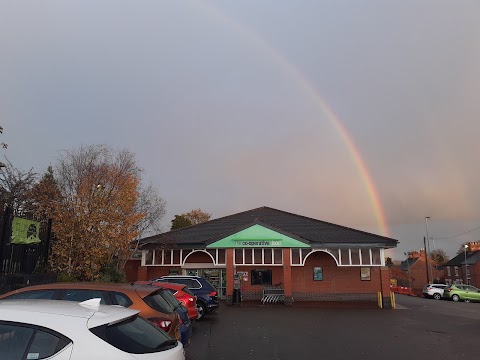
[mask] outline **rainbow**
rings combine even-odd
[[[285,57],[269,44],[249,29],[205,2],[197,1],[198,6],[198,10],[203,12],[212,18],[229,26],[250,40],[251,44],[256,46],[259,50],[264,52],[275,60],[280,66],[284,68],[311,98],[320,109],[334,128],[345,145],[359,174],[361,180],[370,200],[373,213],[377,223],[378,231],[384,236],[389,236],[389,233],[383,208],[373,180],[363,159],[360,152],[340,119],[331,108],[316,89],[305,77],[299,69],[288,61]]]

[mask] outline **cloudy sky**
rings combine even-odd
[[[6,1],[0,1],[0,124],[5,128],[1,140],[10,146],[1,152],[19,169],[42,172],[58,158],[58,151],[86,144],[107,144],[115,148],[127,148],[136,154],[146,180],[154,183],[167,202],[166,228],[174,215],[200,207],[216,218],[263,205],[395,238],[401,242],[393,257],[402,258],[403,252],[421,248],[426,231],[425,216],[429,216],[429,236],[435,238],[435,245],[453,255],[463,241],[480,240],[479,136],[480,132],[480,6],[478,1],[413,0],[409,1],[244,1]]]

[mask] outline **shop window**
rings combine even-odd
[[[352,265],[360,265],[360,258],[359,249],[351,249],[351,253]]]
[[[154,264],[157,265],[161,265],[162,263],[163,254],[163,250],[155,250],[154,253],[155,253],[154,260]]]
[[[274,264],[281,264],[283,263],[282,250],[283,249],[275,248],[274,251]]]
[[[371,275],[370,268],[366,267],[362,267],[361,270],[361,280],[364,281],[370,281],[371,279]]]
[[[252,270],[251,273],[251,285],[272,285],[272,271],[270,270]]]
[[[323,281],[323,271],[322,267],[314,267],[313,270],[313,280],[316,281]]]
[[[153,263],[153,250],[146,250],[145,252],[144,250],[145,256],[145,265],[152,265]]]
[[[369,249],[361,249],[361,254],[362,264],[365,265],[369,265],[371,264],[370,259],[370,253]]]
[[[243,249],[235,249],[235,263],[238,264],[243,264]]]
[[[350,265],[349,250],[350,249],[341,249],[341,264],[344,265]]]
[[[218,263],[217,262],[217,254],[216,249],[207,249],[206,251],[208,252],[213,259],[214,264]]]
[[[272,253],[273,253],[272,249],[264,249],[264,264],[272,264],[273,262]]]
[[[291,263],[296,265],[301,264],[300,255],[300,249],[296,249],[295,248],[291,249]]]
[[[171,265],[172,263],[172,250],[164,250],[163,253],[163,264],[167,265]]]
[[[263,249],[253,249],[254,253],[254,264],[263,264],[262,253],[263,253]]]
[[[381,265],[381,262],[380,249],[371,249],[372,255],[372,259],[373,265]]]
[[[172,250],[173,252],[173,264],[181,264],[180,259],[180,250],[176,249],[177,250]]]
[[[339,251],[341,250],[337,249],[327,249],[332,255],[335,259],[338,264],[339,262]]]
[[[252,255],[253,249],[244,249],[244,264],[253,264],[253,257]]]
[[[218,255],[218,264],[224,264],[226,263],[225,258],[225,249],[217,249]]]

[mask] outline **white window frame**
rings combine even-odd
[[[290,259],[290,266],[305,266],[305,262],[308,257],[315,252],[324,252],[332,256],[339,267],[366,267],[364,266],[374,267],[385,266],[385,249],[382,248],[378,249],[380,252],[380,264],[373,264],[373,254],[372,249],[353,248],[348,249],[348,263],[342,263],[342,254],[341,249],[305,249],[301,248],[299,254],[300,252],[300,263],[293,263],[293,249],[290,249],[291,254]],[[358,252],[359,260],[359,264],[352,264],[352,252]],[[368,256],[370,263],[364,263],[362,257],[362,252],[369,255]]]

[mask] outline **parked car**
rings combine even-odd
[[[458,284],[452,284],[447,287],[444,291],[444,297],[447,299],[452,300],[456,302],[461,301],[461,300],[466,302],[475,301],[480,301],[480,289],[470,285]]]
[[[192,323],[188,315],[188,310],[175,297],[170,290],[164,287],[160,287],[163,291],[160,292],[164,298],[177,313],[180,319],[180,324],[181,340],[184,346],[188,346],[189,345],[192,333]],[[143,286],[151,286],[151,284]]]
[[[197,296],[191,292],[186,285],[166,282],[137,281],[135,284],[147,284],[155,286],[159,286],[168,289],[182,304],[188,311],[188,315],[191,321],[197,320],[198,316],[198,312],[196,303],[197,301]]]
[[[110,283],[94,283],[84,282],[82,283],[54,283],[39,285],[29,286],[1,295],[0,300],[5,299],[45,299],[75,301],[78,302],[94,298],[100,298],[102,304],[111,305],[119,305],[130,308],[140,310],[140,315],[165,331],[174,338],[181,341],[180,319],[178,315],[169,303],[165,300],[161,294],[164,290],[154,287],[128,284]]]
[[[111,359],[120,360],[185,360],[183,346],[164,331],[138,316],[139,311],[116,306],[100,305],[98,298],[81,303],[64,301],[44,300],[5,300],[0,303],[0,359],[5,360],[45,359],[60,360]]]
[[[157,278],[151,281],[176,283],[179,284],[183,284],[187,286],[189,290],[197,296],[197,300],[198,320],[202,319],[207,314],[217,310],[219,306],[218,293],[216,288],[203,277],[183,275],[170,275]]]
[[[427,284],[423,289],[423,295],[424,297],[433,298],[437,300],[443,299],[442,298],[444,293],[444,289],[448,286],[445,284]]]

